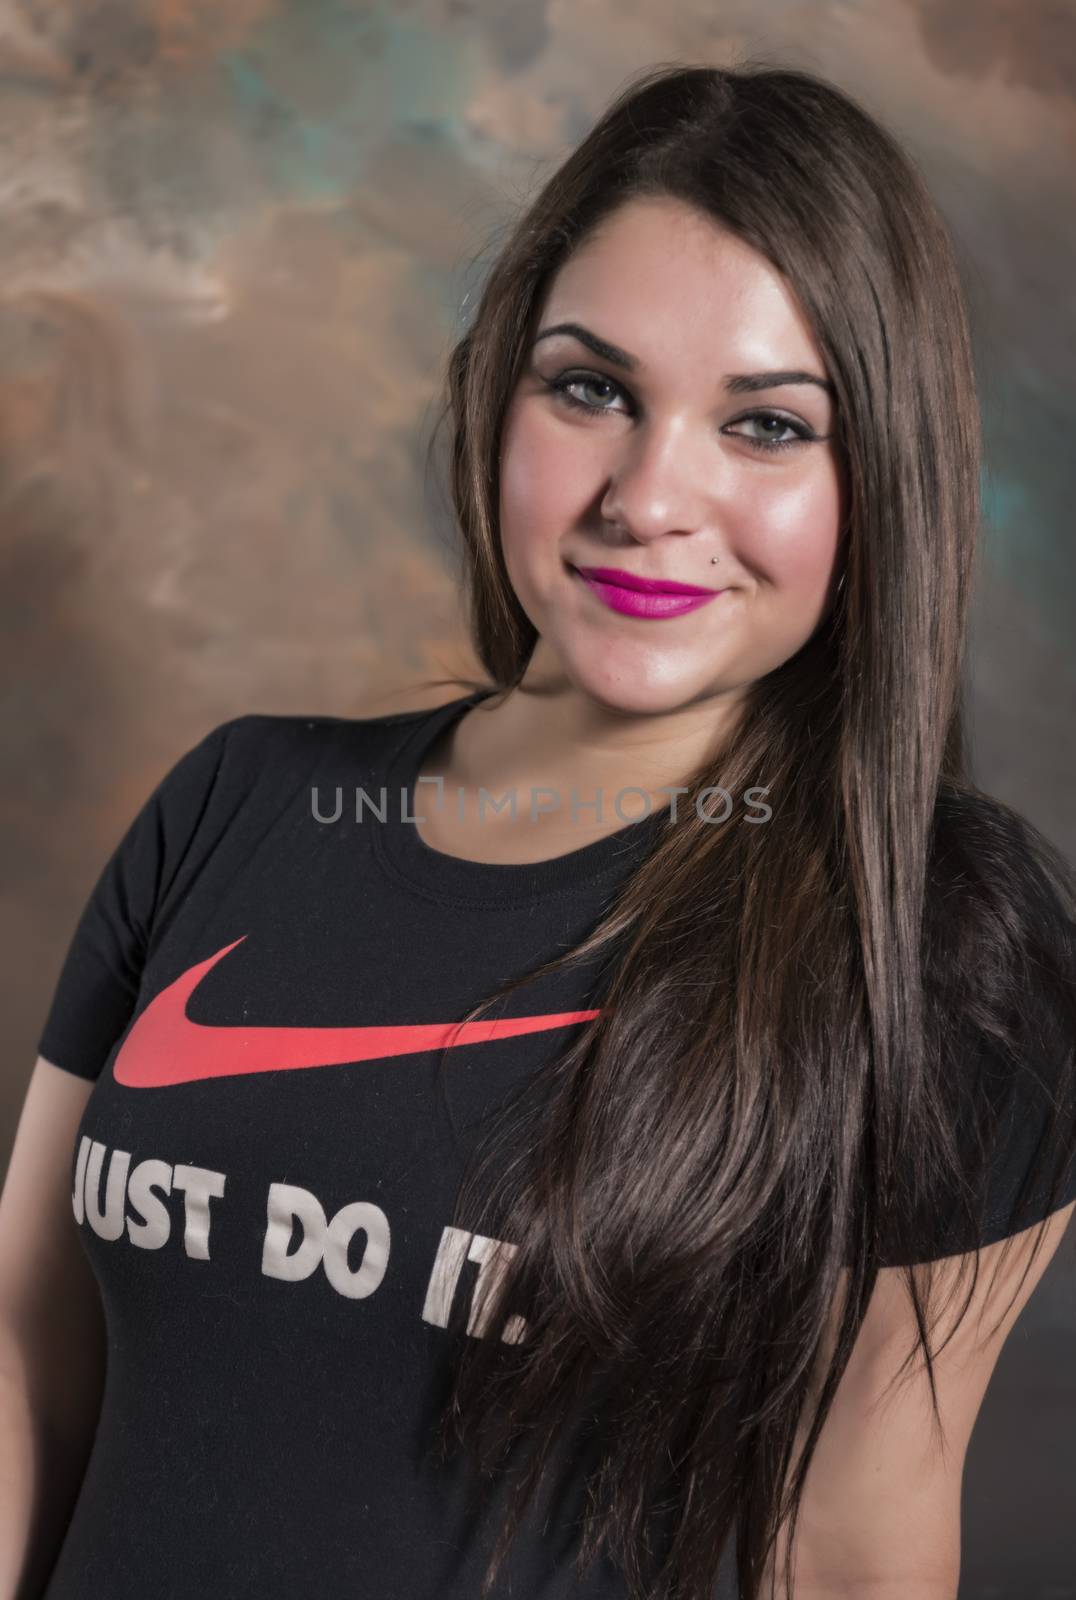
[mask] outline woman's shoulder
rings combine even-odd
[[[206,739],[224,745],[233,757],[245,756],[260,759],[278,750],[305,754],[313,746],[323,748],[338,744],[351,751],[377,743],[382,737],[435,715],[442,707],[463,697],[396,692],[392,695],[368,696],[350,712],[248,711],[214,727]]]
[[[944,1013],[958,1014],[977,1039],[992,1041],[1010,1062],[1062,1057],[1076,1039],[1076,890],[1072,868],[1060,850],[1028,819],[998,798],[974,789],[951,790],[939,797],[924,912],[927,990]]]
[[[942,785],[935,807],[933,836],[928,869],[928,904],[974,920],[973,913],[992,914],[999,936],[1007,927],[1011,934],[1037,935],[1051,942],[1071,936],[1076,905],[1076,873],[1065,855],[1030,819],[1001,799],[971,785]]]
[[[939,797],[925,908],[925,988],[942,1088],[956,1116],[961,1149],[972,1167],[983,1148],[990,1151],[978,1244],[1010,1236],[1076,1197],[1076,941],[1072,870],[1062,853],[1027,818],[1001,800],[980,790],[951,788]],[[940,1255],[969,1248],[953,1236]]]

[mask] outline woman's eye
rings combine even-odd
[[[764,450],[780,449],[815,439],[817,435],[807,425],[773,412],[759,410],[739,419],[737,423],[775,424],[776,432],[763,432],[762,436],[736,435],[744,438],[749,444]],[[791,437],[778,437],[782,433],[787,434],[791,432]],[[730,429],[737,424],[729,424]]]
[[[548,387],[565,403],[587,412],[596,412],[609,410],[610,406],[599,403],[593,403],[580,399],[569,391],[577,389],[604,390],[617,394],[624,394],[619,385],[613,380],[596,374],[577,373],[564,373],[552,380],[547,380]]]

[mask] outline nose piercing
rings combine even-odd
[[[711,558],[711,564],[715,564],[718,562],[719,558],[715,556]]]

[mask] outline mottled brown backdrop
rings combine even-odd
[[[711,0],[493,4],[491,0],[0,0],[0,415],[4,812],[2,845],[6,1060],[0,1104],[5,1162],[42,1019],[75,918],[108,853],[166,767],[218,722],[247,711],[345,714],[420,703],[408,685],[470,662],[456,605],[445,497],[422,469],[446,355],[502,226],[635,70],[662,60],[726,63],[757,55],[827,74],[880,114],[922,164],[959,238],[973,307],[987,432],[986,526],[974,632],[973,721],[979,778],[1075,855],[1073,432],[1076,8],[1047,0]],[[1070,1236],[1005,1349],[976,1431],[966,1477],[963,1600],[1076,1600],[1076,1297]]]

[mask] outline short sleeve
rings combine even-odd
[[[220,725],[180,757],[148,797],[103,868],[82,911],[66,951],[37,1047],[39,1055],[72,1074],[92,1080],[98,1077],[111,1048],[130,1020],[138,995],[153,920],[189,850],[211,794],[232,722]]]
[[[1076,1200],[1076,1035],[1071,998],[1037,984],[1029,984],[1020,1048],[1003,1047],[969,1027],[963,1032],[963,1048],[953,1065],[960,1079],[957,1138],[970,1188],[974,1222],[960,1205],[956,1185],[946,1173],[933,1203],[919,1212],[909,1233],[887,1240],[882,1265],[904,1265],[969,1253],[1031,1228]]]
[[[1030,1042],[1017,1068],[1002,1079],[997,1062],[993,1066],[994,1097],[1000,1099],[1002,1110],[997,1148],[988,1184],[983,1243],[990,1244],[1034,1226],[1076,1200],[1076,1093],[1073,1064],[1076,1038],[1060,1012],[1036,995],[1035,1027],[1028,1030]]]

